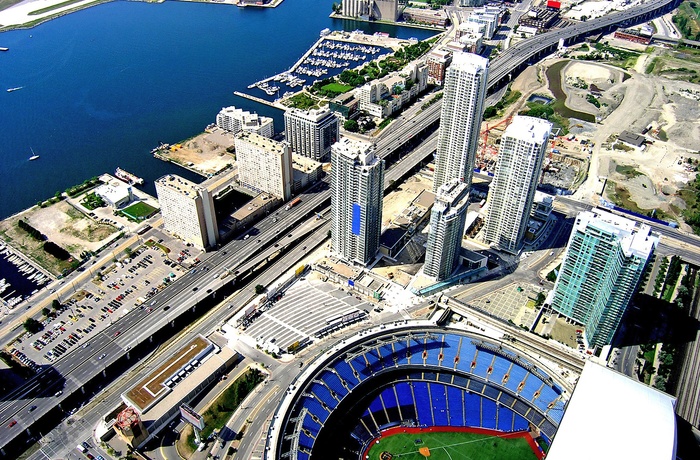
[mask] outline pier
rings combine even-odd
[[[279,109],[284,109],[284,107],[280,105],[273,102],[268,101],[261,98],[244,93],[235,90],[234,95],[254,101],[263,104]],[[271,77],[270,79],[271,79],[275,77]]]

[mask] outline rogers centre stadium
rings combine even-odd
[[[338,343],[310,364],[287,390],[270,424],[264,459],[342,459],[453,458],[541,458],[556,459],[599,458],[674,459],[676,446],[675,433],[674,398],[634,381],[603,366],[589,361],[578,378],[552,363],[544,352],[516,347],[512,336],[477,327],[441,327],[430,321],[400,321],[360,332],[351,338]],[[524,455],[484,457],[468,454],[469,449],[498,448],[495,439],[524,439]],[[434,440],[435,433],[450,433],[449,438]],[[654,443],[644,442],[646,434],[654,432]],[[414,437],[391,442],[397,434]],[[459,436],[479,436],[474,441]],[[412,458],[409,453],[422,454]]]

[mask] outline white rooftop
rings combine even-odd
[[[657,237],[651,234],[651,228],[648,224],[637,223],[636,221],[596,208],[591,211],[585,211],[578,214],[577,217],[576,229],[583,231],[589,225],[617,235],[626,254],[631,253],[647,257],[659,241]]]
[[[671,460],[676,458],[676,432],[674,408],[675,398],[589,360],[585,366],[573,393],[547,456],[547,460],[588,460],[594,458],[600,460],[634,459],[639,460]]]
[[[503,136],[505,136],[531,143],[537,143],[542,144],[548,140],[552,127],[552,123],[546,120],[538,118],[526,116],[515,116],[510,124],[506,129]]]
[[[480,70],[488,69],[489,60],[476,54],[465,52],[454,52],[451,67],[457,69],[464,71],[469,71],[474,73]]]
[[[339,155],[351,160],[355,160],[367,166],[371,165],[379,161],[379,158],[374,155],[374,145],[368,142],[353,139],[346,137],[341,137],[341,139],[332,145],[332,151]]]

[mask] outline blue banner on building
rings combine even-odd
[[[361,223],[361,207],[358,203],[353,203],[352,216],[352,234],[356,235],[360,235]]]

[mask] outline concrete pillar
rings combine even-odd
[[[149,343],[152,343],[153,341],[153,336],[150,336],[149,339]]]
[[[84,386],[81,386],[81,390],[82,394],[85,394],[86,393],[85,388]]]
[[[106,377],[106,369],[103,369],[102,373],[103,377],[107,378]]]

